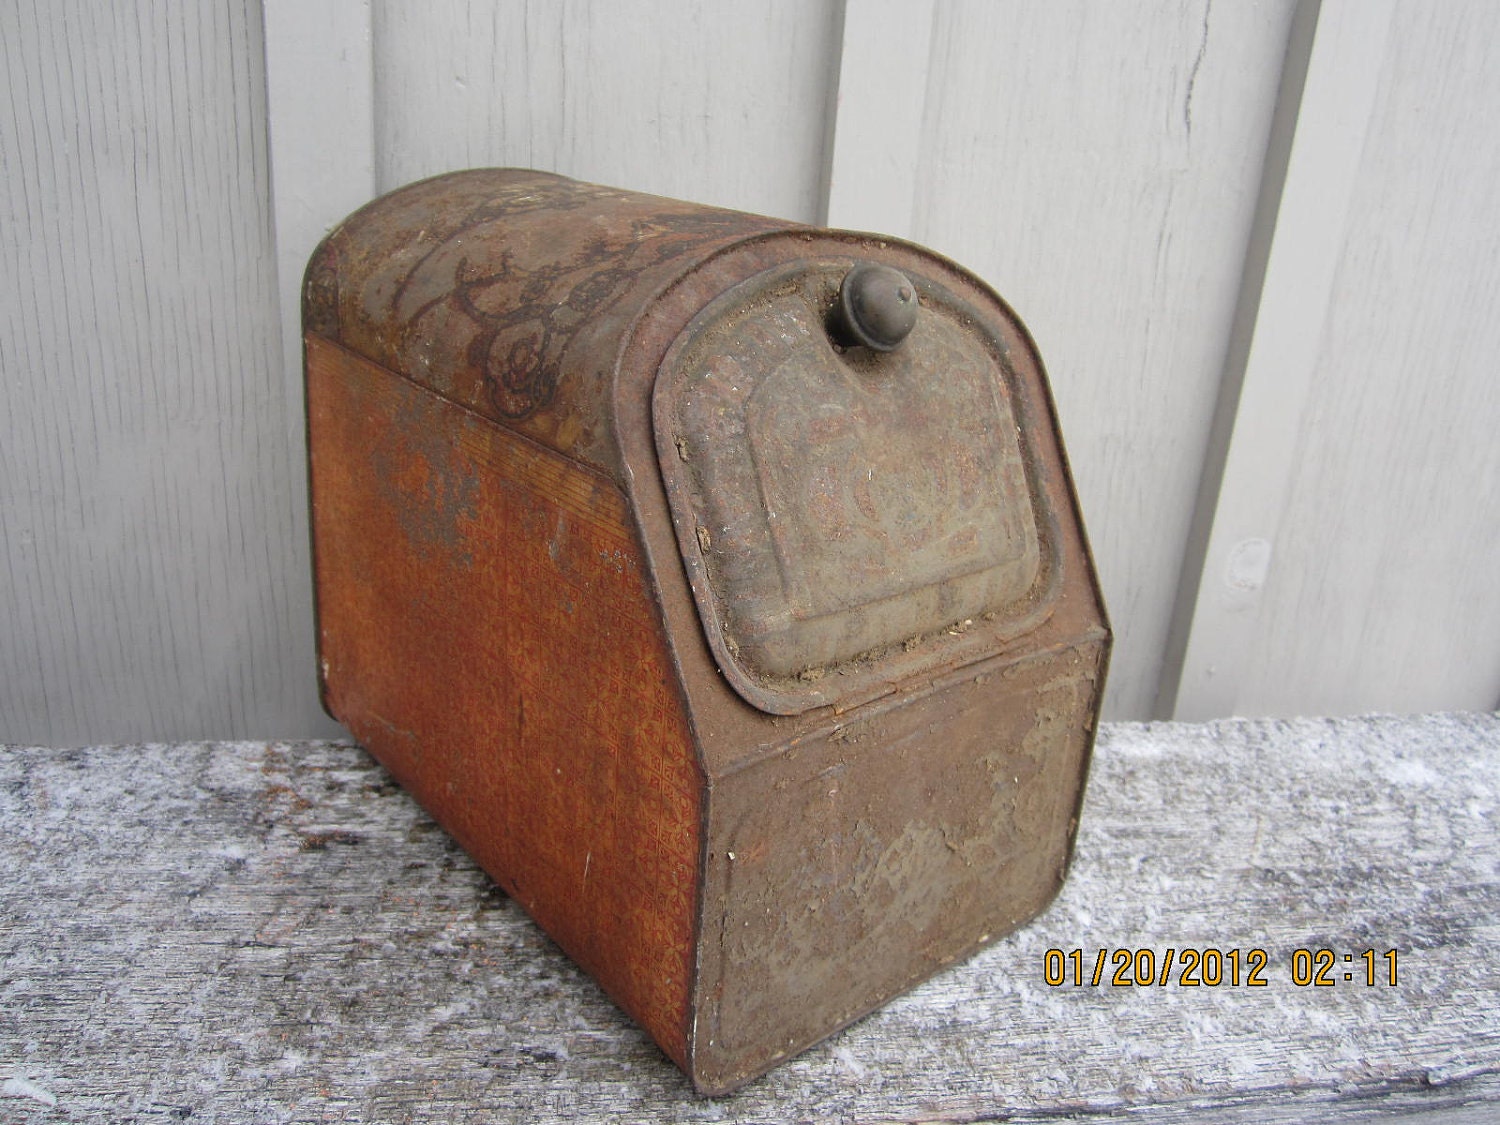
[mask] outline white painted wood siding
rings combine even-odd
[[[1438,707],[1500,707],[1500,185],[1500,6],[1488,2],[1435,4],[1404,0],[1397,4],[1343,241],[1275,550],[1233,711],[1253,715],[1416,711]]]
[[[260,9],[252,0],[102,4],[76,0],[22,0],[0,5],[0,393],[0,739],[59,743],[307,731],[321,727],[308,688],[313,673],[303,526],[293,518],[293,498],[303,486],[296,413],[280,377],[266,143]]]
[[[839,4],[832,0],[756,0],[750,3],[691,0],[519,0],[507,3],[374,1],[377,178],[381,191],[462,166],[530,166],[590,181],[810,222],[821,215],[825,140],[837,67]]]
[[[456,167],[507,163],[758,212],[905,234],[953,256],[989,280],[1031,326],[1049,369],[1118,640],[1106,711],[1135,718],[1182,694],[1167,655],[1175,605],[1199,586],[1188,526],[1283,475],[1266,584],[1238,633],[1177,619],[1200,653],[1232,652],[1240,672],[1208,712],[1309,713],[1495,706],[1500,697],[1500,317],[1500,212],[1491,202],[1500,169],[1500,10],[1486,0],[1397,0],[1300,419],[1278,455],[1244,418],[1237,461],[1211,439],[1257,204],[1281,183],[1262,178],[1295,0],[1223,1],[789,0],[773,3],[324,0],[254,0],[142,0],[131,6],[21,0],[0,11],[0,469],[0,741],[78,742],[327,733],[314,693],[295,315],[299,263],[323,231],[369,194]],[[1377,18],[1357,0],[1304,8],[1309,24]]]
[[[1203,718],[1232,712],[1244,678],[1268,570],[1279,539],[1297,437],[1315,377],[1321,333],[1333,299],[1335,275],[1391,25],[1392,0],[1335,0],[1320,7],[1308,4],[1298,15],[1286,59],[1239,302],[1184,557],[1181,582],[1161,680],[1158,708],[1179,718]]]

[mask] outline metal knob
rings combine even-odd
[[[907,277],[893,268],[869,262],[862,262],[851,268],[842,282],[832,320],[833,333],[842,343],[863,345],[877,351],[888,352],[899,346],[915,325],[918,308],[918,300],[915,287]]]

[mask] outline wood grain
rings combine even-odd
[[[1494,358],[1500,346],[1500,235],[1493,190],[1500,177],[1500,146],[1489,107],[1500,105],[1500,8],[1481,3],[1445,6],[1398,4],[1335,281],[1335,293],[1294,458],[1280,540],[1249,649],[1238,709],[1248,714],[1426,709],[1435,705],[1492,708],[1500,696],[1500,442],[1500,386]]]
[[[303,528],[292,516],[301,458],[280,373],[269,207],[259,9],[251,0],[96,5],[77,1],[0,5],[0,174],[6,215],[0,232],[0,374],[5,396],[0,443],[0,737],[74,744],[102,738],[182,737],[317,730]]]
[[[646,0],[604,4],[543,0],[483,6],[454,0],[416,5],[376,0],[374,10],[377,176],[382,191],[446,170],[497,165],[537,168],[589,181],[808,222],[822,214],[823,146],[837,72],[839,5],[829,0],[789,0],[743,5]]]
[[[1500,832],[1500,715],[1437,715],[1424,717],[1105,726],[1101,734],[1073,870],[1060,898],[1039,920],[725,1100],[695,1099],[681,1075],[359,749],[332,743],[226,743],[0,752],[0,918],[0,1119],[30,1123],[175,1119],[199,1121],[617,1121],[1042,1122],[1082,1116],[1208,1123],[1403,1120],[1478,1125],[1500,1109]],[[1041,980],[1045,950],[1206,948],[1267,949],[1267,987],[1047,987]],[[1327,947],[1345,951],[1400,949],[1398,986],[1295,987],[1289,972],[1293,949]]]
[[[1274,561],[1296,447],[1316,369],[1344,243],[1350,200],[1362,171],[1361,158],[1387,51],[1394,0],[1326,0],[1300,8],[1288,51],[1244,277],[1186,553],[1156,708],[1162,717],[1196,720],[1237,713],[1267,571]]]

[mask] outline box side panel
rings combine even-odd
[[[321,672],[327,706],[489,873],[680,1065],[684,1060],[699,865],[702,781],[655,609],[619,492],[603,478],[312,334],[307,339],[309,428]]]
[[[695,1079],[704,1090],[728,1089],[824,1037],[940,969],[1031,919],[1052,900],[1065,878],[1089,756],[1107,646],[1101,630],[1095,640],[1009,662],[991,661],[899,708],[863,708],[825,740],[787,750],[717,782],[713,791],[701,966],[701,1003],[694,1053]]]

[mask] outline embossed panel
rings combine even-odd
[[[668,353],[655,389],[654,426],[677,531],[709,639],[737,691],[764,710],[791,713],[884,690],[893,679],[974,655],[961,642],[976,617],[1002,622],[1002,634],[1014,636],[1044,619],[1053,570],[1010,399],[1003,347],[979,330],[979,317],[934,283],[916,280],[922,310],[908,340],[889,354],[837,344],[825,326],[849,260],[789,265],[749,279],[708,306]]]

